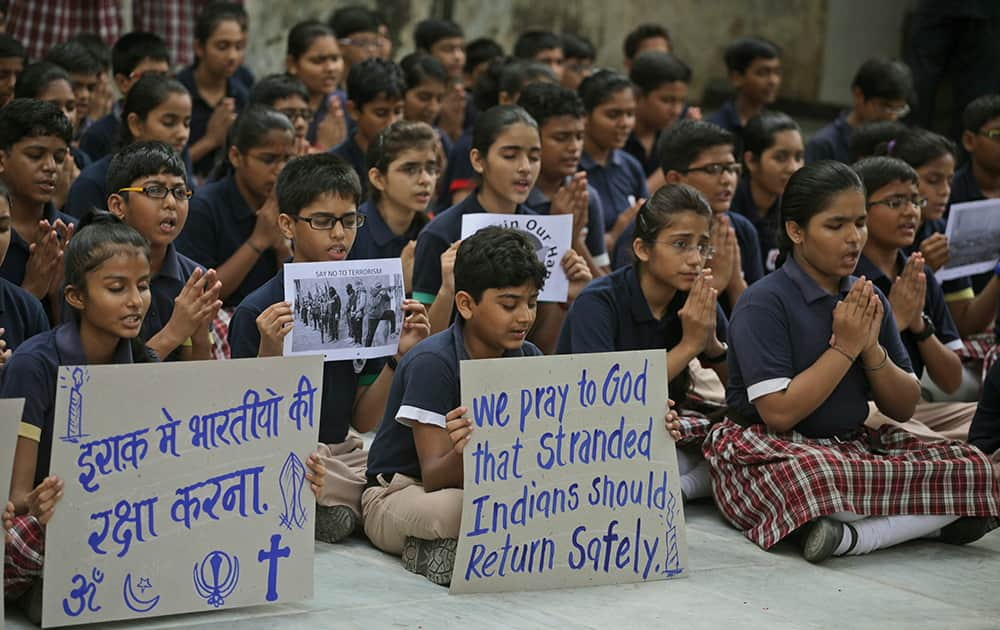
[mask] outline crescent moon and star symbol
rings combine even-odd
[[[134,612],[141,613],[145,613],[150,611],[157,606],[160,600],[160,595],[156,595],[149,599],[143,599],[134,592],[132,581],[132,574],[128,573],[124,579],[123,588],[123,597],[125,605]],[[138,580],[137,587],[143,596],[146,591],[152,588],[151,582],[148,578],[142,577]]]

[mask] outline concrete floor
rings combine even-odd
[[[975,544],[962,548],[927,542],[912,543],[864,557],[833,559],[818,567],[806,563],[789,543],[782,543],[772,552],[762,551],[728,526],[710,503],[688,507],[689,577],[668,582],[500,595],[449,596],[447,591],[403,570],[397,559],[380,553],[359,537],[339,546],[316,543],[315,598],[298,603],[149,619],[142,628],[235,628],[251,630],[346,628],[605,628],[623,625],[639,628],[677,627],[692,630],[723,627],[785,629],[848,627],[881,629],[934,627],[987,629],[1000,627],[1000,535],[995,532]],[[19,630],[34,627],[17,613],[8,611],[7,628]],[[120,629],[137,627],[133,621],[103,626]]]

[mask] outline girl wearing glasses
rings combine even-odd
[[[896,427],[884,426],[876,431],[864,429],[871,398],[880,412],[899,423],[911,419],[921,390],[894,322],[892,305],[870,280],[852,276],[868,237],[865,188],[854,170],[840,162],[822,161],[801,168],[789,181],[780,202],[784,227],[778,242],[787,259],[781,268],[746,289],[731,316],[728,389],[729,418],[711,428],[702,450],[713,468],[713,489],[719,510],[751,540],[766,550],[801,527],[804,558],[818,563],[832,556],[859,555],[921,537],[962,545],[982,537],[996,523],[990,516],[1000,515],[1000,494],[989,457],[969,445],[948,441],[926,442]]]
[[[224,303],[214,324],[218,344],[215,350],[216,358],[228,358],[228,345],[223,343],[231,312],[245,296],[274,276],[280,265],[291,253],[277,226],[278,211],[273,192],[279,173],[294,153],[295,130],[287,117],[268,107],[252,104],[237,119],[230,133],[231,144],[226,151],[227,162],[219,165],[217,173],[221,178],[200,188],[190,200],[188,221],[176,242],[179,251],[207,268],[216,269],[223,288],[220,295]]]
[[[427,209],[433,198],[438,177],[441,171],[438,159],[436,132],[427,124],[422,122],[398,121],[380,131],[370,144],[366,160],[369,166],[370,198],[358,210],[366,219],[365,228],[358,232],[349,258],[357,260],[400,257],[403,263],[405,291],[408,295],[412,290],[414,253],[417,235],[428,222]]]
[[[329,150],[346,140],[348,133],[348,119],[346,115],[346,94],[338,88],[345,75],[344,61],[340,47],[332,30],[320,22],[313,19],[295,25],[288,33],[285,66],[288,74],[300,80],[308,91],[308,107],[314,114],[310,121],[306,138],[318,150]]]
[[[669,387],[682,419],[683,432],[678,451],[682,490],[685,499],[711,496],[711,472],[699,451],[710,424],[705,417],[692,411],[698,402],[691,396],[688,364],[697,357],[704,367],[715,370],[723,382],[727,380],[726,348],[727,321],[711,285],[711,272],[704,266],[712,253],[710,242],[711,208],[699,191],[685,184],[668,184],[661,188],[638,211],[633,244],[635,261],[589,284],[572,304],[563,324],[557,345],[557,353],[564,354],[659,349],[666,349]]]
[[[129,91],[123,102],[118,150],[136,142],[162,142],[184,157],[189,188],[191,185],[191,165],[186,156],[186,149],[190,135],[192,101],[187,89],[175,79],[162,74],[144,74]],[[106,210],[109,192],[106,188],[107,173],[114,154],[110,154],[85,168],[70,189],[64,211],[74,217],[81,218],[93,209]]]

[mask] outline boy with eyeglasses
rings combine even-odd
[[[321,494],[317,497],[316,539],[328,543],[338,542],[352,533],[360,525],[361,497],[367,481],[365,475],[367,456],[360,437],[350,429],[363,433],[373,430],[382,416],[397,362],[417,343],[428,336],[430,330],[425,307],[415,300],[403,302],[404,319],[397,354],[385,360],[331,361],[324,364],[318,452],[327,472]],[[321,153],[294,158],[283,169],[276,183],[279,229],[294,245],[294,263],[346,260],[358,230],[364,225],[364,216],[357,213],[361,185],[351,165],[335,155]],[[292,329],[294,318],[290,304],[284,301],[284,274],[280,270],[274,277],[245,298],[237,308],[229,325],[228,336],[232,358],[282,356],[284,338]]]
[[[219,298],[221,286],[213,269],[204,270],[196,262],[177,252],[173,242],[182,229],[187,218],[191,191],[187,184],[185,164],[171,147],[161,142],[139,142],[127,146],[110,160],[107,177],[107,209],[141,234],[150,244],[151,302],[140,332],[141,339],[164,360],[207,360],[211,358],[209,327],[222,302]]]
[[[946,394],[954,393],[962,383],[962,364],[957,352],[964,346],[949,311],[940,285],[919,251],[905,257],[903,249],[913,244],[926,198],[919,195],[917,171],[901,160],[887,157],[865,158],[853,166],[867,190],[867,238],[854,274],[871,280],[888,298],[894,319],[916,376],[922,377],[925,367],[931,380]],[[865,425],[874,429],[885,424],[891,424],[925,438],[967,441],[977,403],[955,402],[928,402],[922,398],[918,403],[912,419],[904,423],[896,422],[873,407]]]
[[[1000,95],[993,94],[980,97],[970,102],[963,112],[963,130],[961,141],[964,148],[969,155],[969,161],[955,173],[949,201],[950,204],[1000,197]]]
[[[850,140],[853,129],[862,124],[879,121],[894,121],[906,116],[910,109],[907,102],[913,92],[913,80],[909,68],[901,62],[885,58],[872,58],[863,63],[855,75],[851,85],[853,106],[851,110],[842,112],[836,120],[821,129],[809,139],[805,149],[806,164],[825,159],[830,159],[848,163],[850,159]]]
[[[338,9],[332,14],[329,20],[329,25],[335,34],[344,57],[344,76],[347,76],[351,68],[370,58],[379,56],[382,47],[380,37],[378,19],[372,11],[365,7],[354,5]]]
[[[300,80],[289,74],[273,74],[263,78],[254,85],[250,93],[250,104],[261,104],[272,108],[286,116],[295,128],[295,155],[303,155],[313,152],[311,145],[307,138],[309,128],[314,118],[314,112],[310,109],[308,90]]]

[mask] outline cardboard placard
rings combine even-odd
[[[10,487],[13,468],[14,455],[25,399],[20,398],[16,399],[0,399],[0,486],[5,494]],[[0,628],[2,628],[5,611],[3,597],[0,597]],[[3,504],[7,503],[7,495],[3,494]]]

